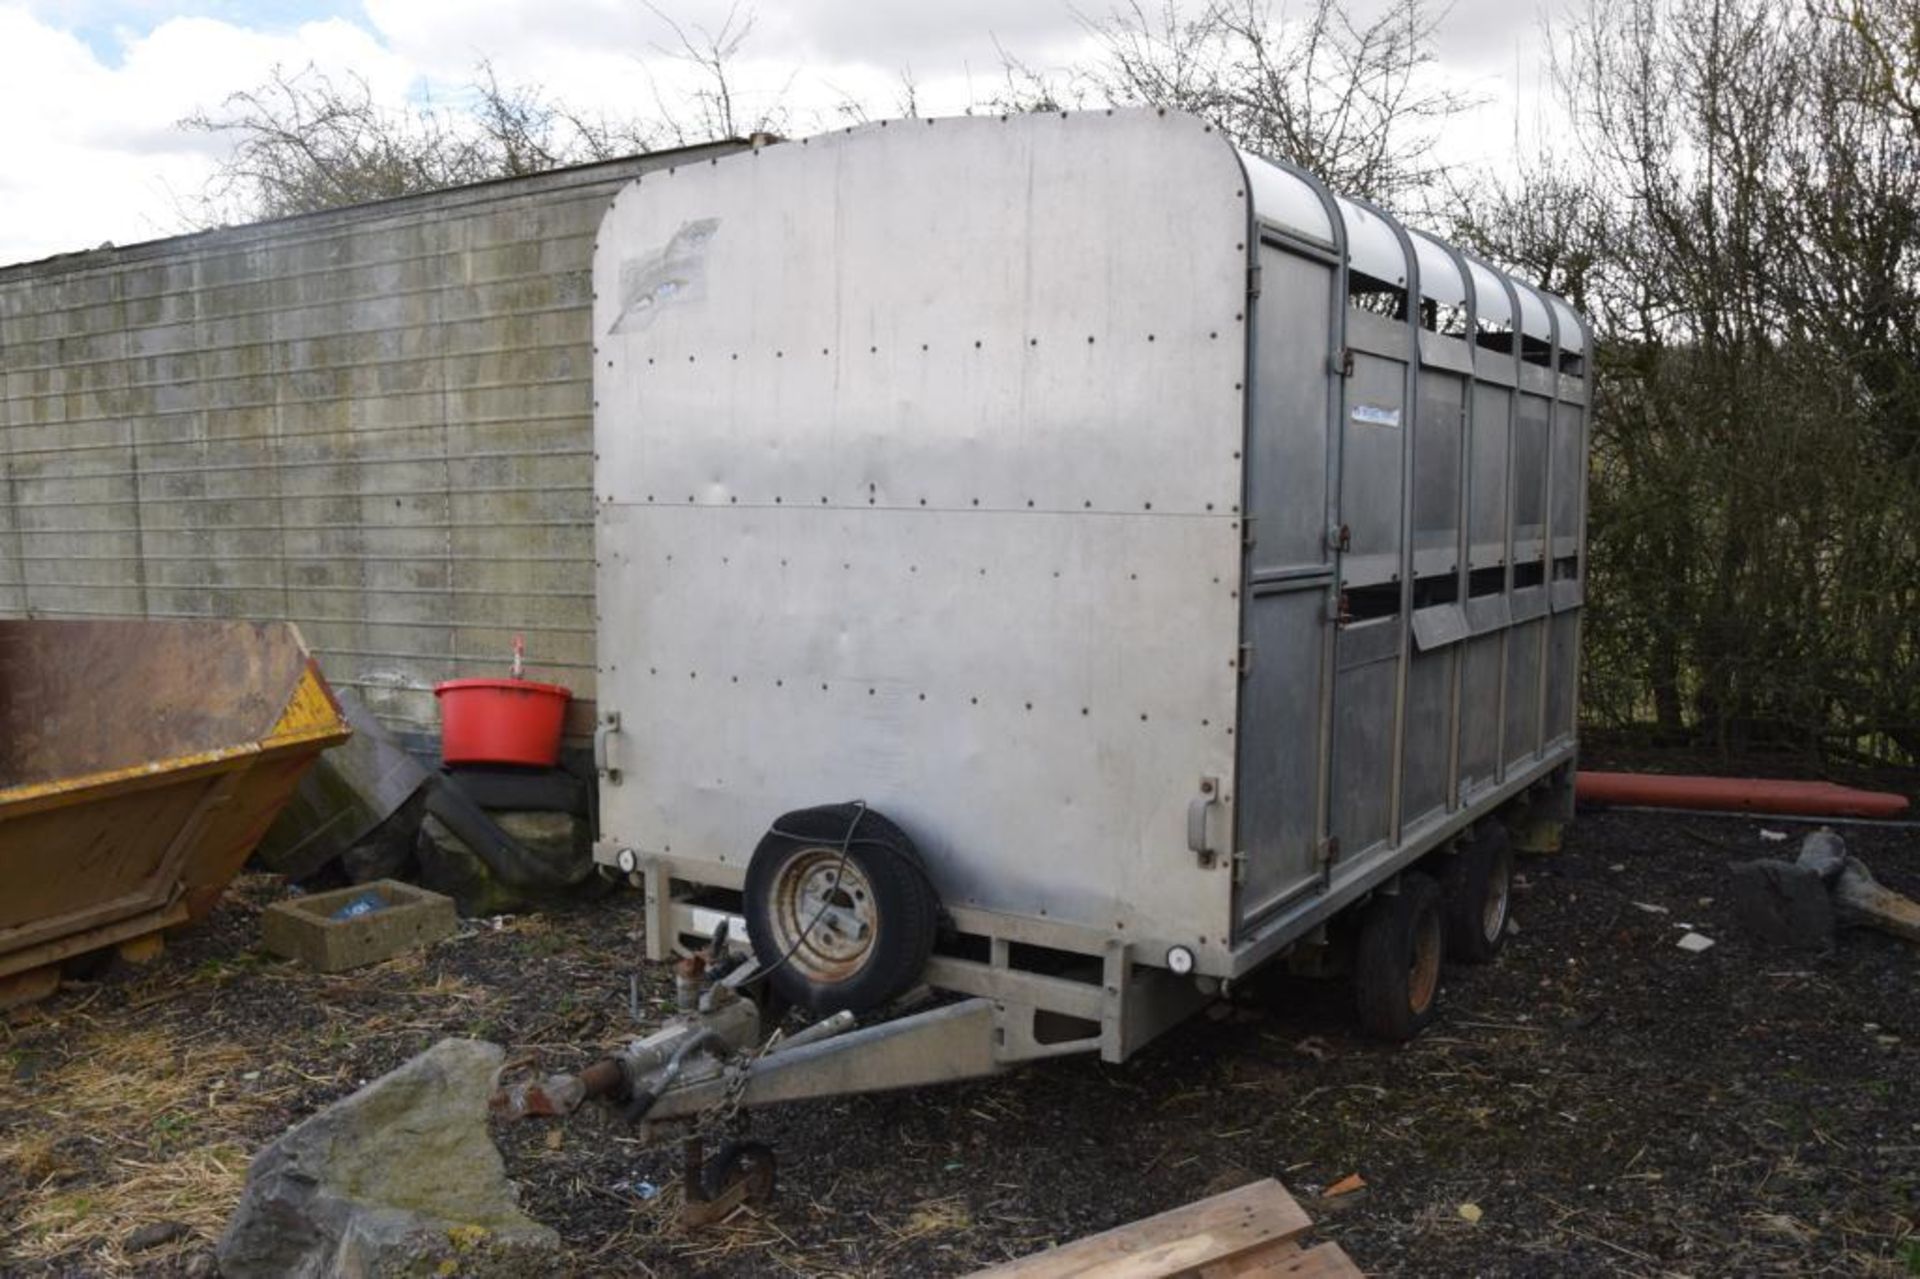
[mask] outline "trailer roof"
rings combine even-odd
[[[1257,218],[1284,232],[1343,253],[1351,270],[1391,285],[1406,287],[1410,274],[1400,226],[1390,213],[1331,192],[1320,180],[1304,170],[1241,151]],[[1413,247],[1420,296],[1448,306],[1465,304],[1469,277],[1480,322],[1500,328],[1518,328],[1523,335],[1546,342],[1554,339],[1557,320],[1559,348],[1576,353],[1586,350],[1586,326],[1567,303],[1453,249],[1442,238],[1412,230],[1404,241]],[[1520,300],[1517,324],[1507,283]]]
[[[1513,303],[1500,275],[1476,259],[1467,257],[1466,263],[1474,288],[1477,313],[1482,323],[1497,328],[1511,328],[1513,323]]]
[[[1467,287],[1458,260],[1450,249],[1432,235],[1416,230],[1410,236],[1418,260],[1421,296],[1452,306],[1464,305],[1467,300]]]

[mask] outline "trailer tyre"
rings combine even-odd
[[[1483,822],[1455,853],[1439,858],[1448,957],[1464,963],[1490,963],[1504,946],[1511,897],[1512,851],[1506,827],[1496,819]]]
[[[1353,983],[1359,1021],[1367,1034],[1390,1041],[1407,1041],[1419,1033],[1433,1017],[1445,939],[1440,888],[1430,876],[1416,871],[1402,875],[1397,893],[1379,895],[1365,908],[1355,949]]]
[[[882,815],[855,803],[804,810],[781,817],[755,849],[746,874],[743,907],[754,951],[775,993],[820,1015],[846,1010],[862,1013],[884,1006],[920,980],[932,949],[939,918],[939,905],[910,838]]]

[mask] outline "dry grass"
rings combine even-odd
[[[21,1236],[15,1250],[24,1261],[46,1260],[84,1250],[101,1270],[120,1271],[131,1265],[121,1245],[125,1235],[138,1224],[157,1221],[179,1221],[190,1227],[192,1233],[168,1247],[177,1252],[200,1246],[216,1238],[243,1184],[249,1156],[242,1147],[222,1143],[189,1148],[154,1162],[123,1158],[111,1160],[118,1177],[80,1190],[50,1190],[31,1196],[15,1225]],[[167,1254],[151,1250],[141,1255],[144,1264]]]
[[[167,1027],[119,1028],[78,1017],[71,1053],[58,1070],[45,1073],[27,1090],[8,1082],[0,1091],[6,1110],[31,1107],[35,1123],[0,1129],[0,1160],[14,1168],[27,1188],[11,1207],[12,1254],[21,1261],[38,1262],[86,1251],[90,1265],[110,1272],[128,1265],[120,1245],[127,1232],[150,1222],[180,1221],[193,1232],[170,1248],[192,1247],[215,1238],[243,1183],[252,1140],[244,1133],[248,1117],[271,1102],[271,1093],[240,1090],[254,1056],[236,1043],[184,1041]]]
[[[441,1036],[488,1031],[502,996],[413,952],[350,974],[318,975],[250,948],[216,945],[202,934],[197,945],[95,988],[78,987],[0,1021],[0,1273],[44,1267],[55,1272],[116,1275],[164,1268],[214,1242],[239,1197],[252,1153],[319,1101],[332,1100]],[[274,883],[243,876],[221,914],[239,940],[251,939],[256,896],[276,896]],[[188,1231],[175,1242],[129,1255],[123,1246],[133,1230],[161,1222],[183,1222]],[[539,936],[547,924],[498,930]]]

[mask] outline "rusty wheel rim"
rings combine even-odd
[[[786,963],[810,981],[828,983],[847,980],[862,969],[877,938],[878,915],[871,883],[859,867],[836,848],[815,847],[798,850],[780,869],[774,881],[770,918],[775,942]]]
[[[1413,929],[1413,942],[1409,968],[1408,991],[1409,1008],[1416,1014],[1423,1012],[1431,1003],[1436,992],[1440,970],[1443,939],[1437,913],[1429,912],[1422,915]]]

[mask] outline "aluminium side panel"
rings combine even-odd
[[[1469,796],[1492,784],[1500,774],[1506,632],[1512,618],[1504,574],[1509,554],[1510,445],[1513,389],[1476,375],[1471,385],[1472,409],[1468,438],[1469,509],[1468,513],[1469,597],[1465,608],[1471,636],[1463,645],[1460,714],[1460,792]]]
[[[601,788],[604,834],[648,857],[739,867],[777,816],[803,806],[860,797],[895,818],[914,836],[944,902],[1085,926],[1152,947],[1191,945],[1204,972],[1227,970],[1232,858],[1205,861],[1188,848],[1188,814],[1208,777],[1225,793],[1206,816],[1215,840],[1233,828],[1249,209],[1244,175],[1230,146],[1189,117],[1127,112],[895,122],[650,175],[618,196],[601,229],[594,267],[599,636],[602,703],[621,714],[622,783]]]
[[[1427,365],[1419,371],[1419,402],[1415,425],[1413,475],[1414,552],[1417,589],[1413,648],[1408,675],[1401,804],[1403,829],[1449,807],[1453,798],[1450,782],[1456,726],[1456,680],[1464,618],[1459,599],[1463,498],[1467,378],[1452,369]],[[1434,589],[1438,598],[1429,604],[1418,592]]]
[[[1411,416],[1406,401],[1407,330],[1404,323],[1350,307],[1347,320],[1353,372],[1347,380],[1345,409],[1342,418],[1339,519],[1349,532],[1349,546],[1339,565],[1343,587],[1376,586],[1396,580],[1401,570],[1402,526],[1401,482],[1404,463],[1404,434]]]
[[[1443,368],[1423,367],[1419,375],[1419,402],[1415,428],[1413,482],[1414,573],[1421,579],[1454,572],[1458,569],[1461,513],[1463,438],[1466,407],[1467,382],[1459,373]]]
[[[1584,594],[1585,483],[1587,470],[1587,382],[1581,375],[1560,374],[1552,427],[1551,494],[1549,513],[1551,560],[1548,573],[1550,608],[1544,714],[1544,736],[1549,744],[1574,738],[1577,728],[1577,690],[1579,671],[1579,644]],[[1577,319],[1555,298],[1561,344],[1584,340],[1582,336],[1569,337],[1568,327],[1577,327]]]
[[[1511,767],[1534,758],[1542,746],[1541,721],[1544,693],[1542,677],[1548,657],[1547,515],[1552,407],[1550,399],[1527,388],[1526,383],[1536,375],[1545,382],[1543,372],[1531,364],[1522,366],[1523,386],[1516,394],[1511,476],[1512,585],[1509,597],[1513,623],[1508,637],[1504,717],[1503,754]]]
[[[1508,547],[1507,522],[1511,388],[1477,379],[1472,384],[1472,417],[1469,444],[1470,500],[1469,521],[1469,565],[1475,570],[1505,565]]]

